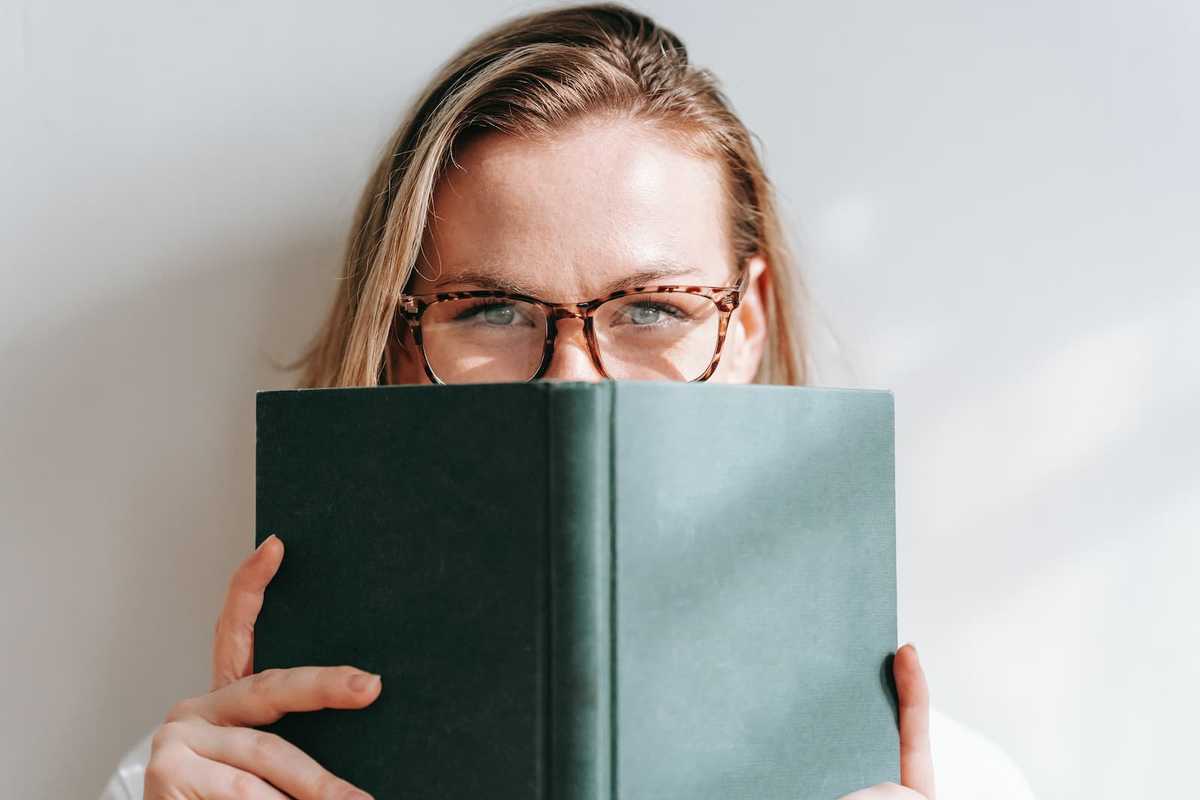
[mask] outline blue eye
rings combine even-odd
[[[630,310],[630,319],[636,324],[652,324],[658,321],[660,312],[658,308],[646,305],[639,305]]]
[[[515,315],[512,305],[500,302],[482,302],[471,306],[461,311],[455,318],[459,320],[481,319],[485,322],[492,325],[507,325],[511,324]]]
[[[622,316],[629,322],[636,326],[647,326],[660,325],[687,319],[688,315],[684,310],[661,302],[649,301],[642,301],[629,304],[622,311]]]
[[[518,307],[518,303],[502,300],[487,300],[474,303],[458,312],[453,319],[457,322],[481,324],[488,327],[505,328],[522,326],[531,327],[535,325],[534,319],[530,311],[522,307]]]
[[[483,319],[490,324],[501,325],[506,325],[511,324],[515,316],[513,308],[509,305],[493,304],[484,308],[482,312]]]

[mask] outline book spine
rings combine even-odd
[[[548,476],[549,480],[547,529],[549,557],[548,774],[549,800],[603,800],[611,797],[613,781],[612,675],[611,584],[611,383],[598,385],[549,384]]]

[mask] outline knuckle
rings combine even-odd
[[[197,698],[186,698],[175,703],[168,711],[164,718],[164,723],[168,723],[182,719],[191,716],[195,713],[197,702]]]
[[[274,691],[276,685],[279,681],[282,670],[275,668],[270,668],[257,673],[251,676],[248,686],[250,695],[261,696],[268,695]]]
[[[337,797],[336,791],[339,787],[332,775],[326,772],[322,772],[312,779],[312,786],[313,796],[318,797]]]
[[[317,796],[335,798],[348,798],[354,796],[354,789],[341,779],[328,772],[324,772],[316,779],[317,789]]]
[[[178,741],[182,741],[184,724],[178,720],[171,720],[160,725],[155,731],[151,740],[152,753],[163,749],[168,746],[171,742]]]
[[[149,795],[149,790],[161,790],[173,786],[180,776],[181,771],[181,746],[170,744],[153,751],[144,771],[145,786]]]
[[[251,730],[247,735],[246,748],[247,754],[254,764],[265,764],[278,759],[281,749],[281,742],[276,735],[263,731]]]
[[[156,790],[160,790],[170,785],[170,771],[164,764],[161,758],[153,755],[146,766],[144,773],[145,790],[147,795],[149,795]]]
[[[259,788],[259,779],[248,773],[237,769],[231,776],[229,782],[229,796],[235,800],[249,800],[254,797]]]

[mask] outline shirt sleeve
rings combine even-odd
[[[153,735],[152,729],[123,755],[98,800],[142,800],[143,796],[145,768],[149,760]]]

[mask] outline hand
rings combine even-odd
[[[242,726],[258,726],[274,722],[286,713],[324,708],[361,708],[373,702],[381,691],[381,678],[349,666],[270,669],[252,675],[253,631],[266,588],[283,558],[283,543],[272,535],[244,560],[233,575],[214,633],[212,690],[207,694],[182,700],[173,707],[155,733],[144,782],[144,800],[165,800],[183,797],[219,800],[370,800],[370,796],[324,769],[303,751],[274,734]]]
[[[929,736],[929,706],[928,689],[915,647],[906,644],[898,650],[894,659],[893,670],[899,697],[900,754],[901,786],[891,783],[881,784],[846,795],[840,800],[935,800],[934,776]]]

